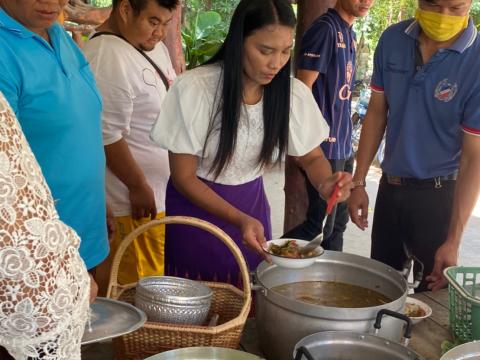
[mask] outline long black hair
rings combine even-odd
[[[235,149],[241,106],[243,101],[244,49],[244,40],[255,31],[269,25],[278,24],[294,28],[296,24],[296,19],[289,0],[241,0],[233,15],[227,36],[221,48],[206,64],[221,63],[223,68],[223,86],[220,96],[221,102],[214,101],[214,104],[218,103],[218,108],[212,112],[211,126],[207,138],[207,142],[212,132],[214,119],[217,115],[221,115],[221,124],[218,148],[211,170],[216,179],[230,161]],[[291,59],[278,73],[269,84],[265,85],[263,89],[263,103],[264,133],[262,146],[258,161],[259,165],[264,166],[273,162],[279,162],[286,151],[288,143],[290,108],[290,83]],[[274,159],[274,155],[278,156]]]

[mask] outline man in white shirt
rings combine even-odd
[[[179,0],[114,0],[111,16],[98,28],[83,50],[90,63],[103,99],[103,136],[107,165],[106,183],[107,197],[116,219],[116,234],[111,247],[110,261],[122,239],[130,232],[145,222],[165,215],[165,190],[169,176],[168,153],[149,139],[150,131],[161,110],[162,101],[175,74],[166,46],[162,42]],[[120,283],[134,282],[147,275],[163,275],[164,239],[164,229],[157,227],[140,235],[127,250],[122,260],[118,277]],[[109,267],[109,261],[103,267]]]

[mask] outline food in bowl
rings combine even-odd
[[[319,255],[319,250],[315,249],[305,254],[300,254],[299,250],[299,246],[296,240],[287,240],[281,244],[270,243],[268,248],[268,252],[275,256],[279,256],[296,259],[307,258],[314,257]]]
[[[309,241],[296,239],[283,239],[274,239],[268,241],[264,249],[265,253],[269,254],[269,259],[274,264],[280,267],[295,269],[301,269],[313,265],[315,262],[324,252],[323,248],[319,247],[313,250],[313,256],[302,257],[298,252],[299,248],[309,244]],[[288,248],[288,250],[284,249],[280,249],[271,245],[275,245],[281,248]],[[277,255],[274,253],[281,254],[285,254],[289,256]],[[288,257],[290,256],[299,256],[297,257]],[[311,256],[312,254],[306,254]]]
[[[271,290],[293,299],[310,304],[341,308],[359,308],[372,307],[387,304],[393,300],[377,291],[363,287],[346,283],[331,281],[306,281],[286,284],[274,287]]]
[[[418,304],[414,304],[410,303],[409,305],[407,302],[405,310],[405,314],[410,317],[422,317],[426,315],[426,311],[419,306]]]
[[[415,298],[407,297],[405,305],[405,313],[411,320],[413,324],[415,324],[430,316],[432,313],[432,309],[425,303]]]

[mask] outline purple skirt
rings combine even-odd
[[[220,239],[201,229],[186,225],[171,224],[166,226],[165,253],[165,274],[197,280],[226,282],[241,287],[241,279],[239,275],[239,269],[233,255]],[[259,220],[264,226],[266,240],[271,239],[271,230],[270,209],[263,185],[263,181],[260,177],[250,182],[239,185],[224,185],[204,180],[202,181],[225,200],[243,212]],[[170,180],[167,185],[166,196],[166,216],[192,216],[210,222],[226,232],[236,243],[245,257],[249,270],[254,270],[262,260],[260,256],[243,244],[239,229],[191,203],[190,201],[177,191]]]

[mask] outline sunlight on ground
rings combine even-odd
[[[480,199],[478,200],[473,212],[472,216],[480,218]]]

